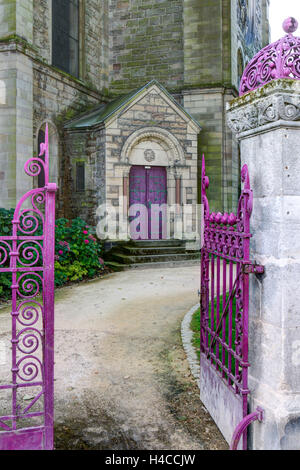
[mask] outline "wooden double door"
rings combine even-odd
[[[149,240],[162,239],[166,238],[167,210],[167,173],[165,167],[133,166],[130,172],[129,197],[129,211],[130,231],[132,239]]]

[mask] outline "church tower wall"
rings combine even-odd
[[[237,144],[225,122],[225,103],[237,94],[238,77],[247,60],[268,41],[267,14],[269,0],[200,0],[129,0],[73,0],[62,2],[55,0],[0,0],[2,14],[0,26],[0,120],[2,135],[0,179],[3,183],[0,190],[0,206],[9,207],[14,206],[17,198],[17,188],[24,193],[23,182],[16,179],[24,158],[37,151],[40,128],[48,120],[57,131],[60,167],[58,183],[61,189],[59,196],[61,207],[67,207],[67,195],[62,194],[72,177],[73,168],[68,174],[63,139],[62,124],[95,106],[111,101],[114,96],[139,88],[152,79],[158,80],[189,113],[198,121],[202,128],[198,147],[199,157],[205,152],[208,172],[212,182],[209,196],[214,210],[229,210],[236,205],[238,194],[239,157]],[[59,67],[53,65],[53,4],[71,3],[79,7],[79,23],[78,38],[79,50],[77,75],[65,72]]]
[[[183,83],[184,69],[183,38],[183,0],[164,1],[146,0],[110,0],[109,13],[110,84],[112,91],[119,93],[128,92],[143,85],[154,78],[170,89],[181,87]]]

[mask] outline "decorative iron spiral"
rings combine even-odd
[[[33,235],[38,229],[40,225],[40,216],[36,212],[34,209],[25,209],[27,210],[23,210],[20,216],[18,228],[23,234],[28,235]]]
[[[9,258],[9,254],[11,250],[10,244],[2,240],[0,240],[0,266],[2,266],[6,263]]]
[[[39,175],[41,172],[43,167],[44,168],[45,168],[45,164],[43,160],[37,157],[33,158],[32,158],[27,161],[24,168],[25,172],[30,176],[34,177]]]
[[[26,382],[30,382],[34,380],[38,377],[39,374],[42,374],[42,365],[40,360],[36,357],[32,355],[27,355],[22,358],[18,361],[17,366],[18,370],[17,375],[22,381]]]
[[[26,301],[20,304],[18,308],[19,315],[18,316],[18,322],[22,325],[27,327],[32,326],[36,324],[40,318],[43,311],[43,309],[40,303],[34,301],[30,301],[30,303],[26,303],[28,302]]]
[[[23,273],[18,280],[18,287],[19,285],[17,292],[20,297],[25,298],[33,298],[40,294],[40,284],[42,287],[43,283],[43,280],[39,274],[35,273]]]
[[[40,262],[42,262],[42,254],[43,250],[41,245],[38,241],[31,240],[29,246],[29,242],[25,241],[20,244],[18,248],[19,250],[19,255],[18,260],[17,260],[20,265],[28,267],[32,267],[36,265]]]
[[[37,351],[39,347],[42,340],[41,334],[38,330],[31,328],[27,328],[18,333],[17,339],[19,340],[17,348],[19,351],[27,355],[32,354]]]

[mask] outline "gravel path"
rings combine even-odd
[[[61,289],[56,292],[55,387],[55,433],[57,449],[105,449],[116,450],[131,449],[172,450],[227,449],[227,445],[199,399],[199,389],[190,369],[181,341],[181,324],[185,315],[198,302],[199,266],[188,266],[181,269],[148,269],[111,274],[99,280]]]

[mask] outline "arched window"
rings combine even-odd
[[[76,77],[79,77],[79,0],[52,0],[52,64],[64,71]]]
[[[58,142],[58,134],[56,128],[50,123],[48,123],[49,153],[49,176],[50,182],[58,184],[58,149],[59,151]],[[38,133],[37,146],[37,152],[39,156],[40,150],[40,144],[45,142],[45,134],[46,122],[40,128]],[[39,188],[44,187],[45,183],[45,177],[44,173],[43,168],[38,176],[38,181],[37,183]],[[38,157],[44,159],[44,155],[43,157]]]

